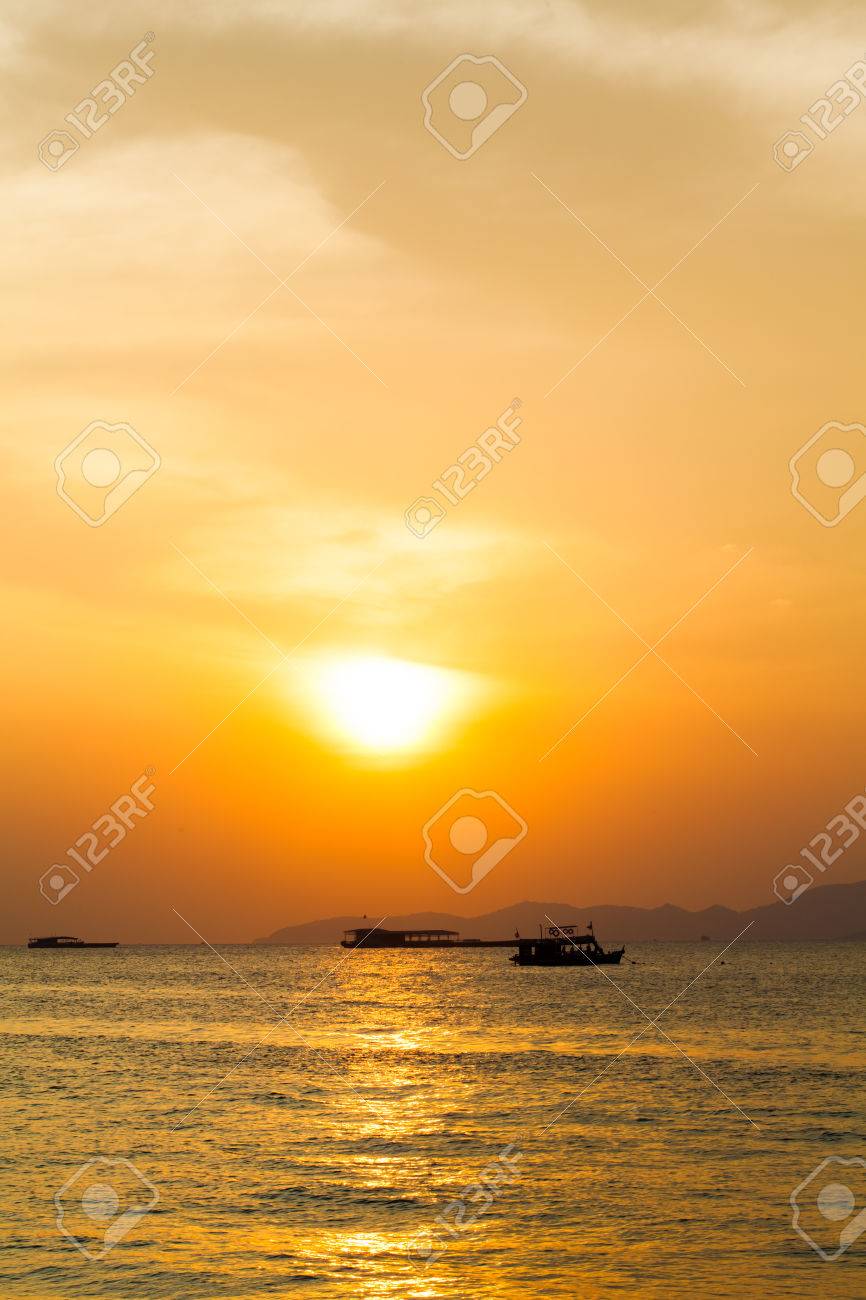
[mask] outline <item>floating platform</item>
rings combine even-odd
[[[65,950],[96,949],[117,948],[118,941],[87,941],[71,936],[54,935],[42,937],[31,937],[28,941],[28,948],[33,949]]]
[[[509,939],[484,940],[475,938],[461,939],[458,931],[441,929],[407,930],[388,930],[381,927],[360,927],[345,931],[340,945],[345,948],[363,947],[372,949],[393,948],[401,949],[481,947],[518,947],[519,938]]]

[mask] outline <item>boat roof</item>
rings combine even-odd
[[[460,933],[455,930],[444,929],[440,928],[424,929],[387,929],[377,926],[369,927],[356,927],[346,930],[346,934],[368,934],[375,933],[383,935],[397,935],[423,937],[438,936],[456,936]]]

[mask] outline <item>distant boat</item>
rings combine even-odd
[[[363,927],[345,931],[340,945],[345,948],[410,948],[451,947],[456,946],[459,940],[459,932],[448,930],[387,930],[380,927]]]
[[[458,931],[442,929],[402,930],[387,930],[380,927],[360,927],[346,930],[340,943],[343,948],[397,949],[408,950],[423,948],[448,948],[517,947],[519,939],[483,939],[473,938],[461,939]]]
[[[547,937],[519,940],[517,952],[509,959],[518,965],[555,966],[592,966],[608,964],[619,964],[624,953],[624,947],[606,952],[596,939],[590,921],[587,934],[579,934],[573,926],[548,927]]]
[[[109,942],[96,942],[86,941],[76,937],[59,935],[40,937],[31,937],[28,941],[28,949],[48,949],[52,950],[110,948],[115,948],[119,945],[117,941]]]

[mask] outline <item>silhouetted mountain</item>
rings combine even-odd
[[[866,937],[866,880],[853,883],[812,886],[789,906],[777,901],[743,912],[716,905],[694,913],[668,903],[653,909],[613,905],[580,906],[554,902],[525,901],[493,912],[469,918],[446,913],[427,912],[388,916],[383,923],[388,929],[450,929],[459,931],[462,938],[494,939],[511,937],[517,929],[523,936],[535,935],[548,914],[558,925],[585,924],[592,919],[597,934],[606,945],[620,941],[677,940],[696,941],[704,934],[716,941],[729,941],[750,925],[743,939],[792,941],[853,939]],[[281,929],[256,942],[264,944],[334,944],[342,937],[343,930],[376,923],[381,917],[338,916]]]

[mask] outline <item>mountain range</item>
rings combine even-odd
[[[262,944],[334,944],[340,940],[344,930],[382,922],[386,929],[447,929],[460,931],[461,938],[492,939],[511,938],[516,931],[527,937],[535,934],[548,915],[555,924],[585,926],[590,919],[601,942],[606,945],[624,941],[698,941],[703,935],[714,941],[730,941],[748,926],[744,940],[783,941],[866,939],[866,880],[853,883],[811,886],[790,904],[777,901],[742,912],[718,905],[694,912],[669,904],[650,909],[609,904],[582,906],[559,902],[526,901],[470,918],[435,911],[385,917],[345,915],[282,928],[255,942]]]

